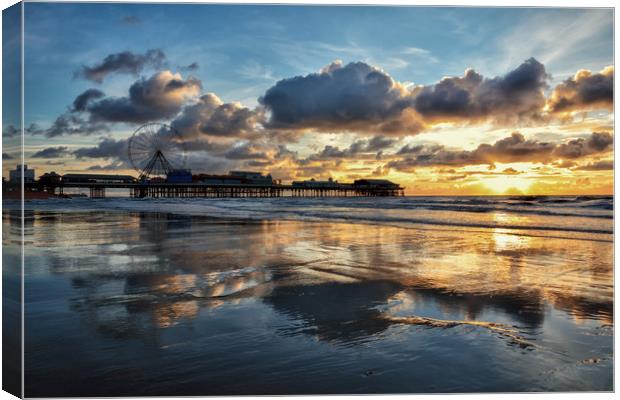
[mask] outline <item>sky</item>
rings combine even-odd
[[[46,171],[137,174],[127,157],[127,140],[138,127],[153,122],[168,124],[177,131],[185,150],[185,166],[195,173],[222,173],[240,169],[261,171],[283,181],[332,178],[342,182],[371,177],[397,181],[412,195],[554,194],[608,194],[613,192],[613,13],[612,9],[294,6],[26,3],[24,22],[24,100],[25,160],[39,175]],[[18,159],[19,113],[14,107],[3,110],[3,177]],[[11,45],[6,21],[4,25],[5,60],[20,47]]]

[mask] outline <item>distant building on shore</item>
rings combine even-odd
[[[61,182],[62,180],[62,176],[54,171],[48,173],[47,172],[40,176],[39,179],[39,183],[44,184],[57,184]]]
[[[21,183],[22,179],[22,165],[17,165],[15,170],[9,170],[9,183]],[[25,183],[30,183],[35,181],[35,169],[28,169],[28,165],[23,165],[23,175]]]

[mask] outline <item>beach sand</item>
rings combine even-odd
[[[25,341],[25,396],[83,396],[470,392],[509,391],[608,391],[613,389],[613,274],[611,236],[575,239],[510,233],[497,229],[471,228],[467,230],[422,226],[416,228],[346,222],[223,219],[166,213],[118,211],[26,211]],[[10,257],[20,218],[5,209],[3,216],[5,257]]]

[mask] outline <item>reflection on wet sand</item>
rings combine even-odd
[[[577,319],[594,319],[613,324],[611,246],[597,242],[562,240],[517,235],[496,231],[471,233],[419,231],[393,227],[370,227],[362,225],[286,222],[229,222],[174,215],[142,213],[126,215],[122,224],[107,222],[105,217],[98,213],[94,215],[32,215],[32,234],[48,237],[32,237],[31,241],[46,247],[51,245],[50,229],[33,229],[36,224],[49,225],[53,233],[64,232],[58,241],[74,244],[85,242],[103,245],[104,264],[85,261],[74,269],[68,268],[66,259],[53,265],[53,272],[78,274],[73,280],[92,281],[86,295],[108,301],[172,303],[194,299],[209,299],[241,296],[278,298],[289,285],[306,289],[339,283],[320,300],[343,307],[342,299],[350,298],[346,291],[358,291],[368,296],[359,307],[385,303],[393,294],[406,288],[415,289],[426,296],[431,294],[444,310],[462,308],[467,318],[473,320],[487,307],[499,308],[527,325],[538,326],[544,317],[544,303],[567,311]],[[100,293],[93,287],[111,280],[124,279],[123,297],[116,299],[107,292]],[[373,297],[371,287],[358,287],[361,282],[371,285],[377,281],[382,284]],[[84,236],[85,230],[97,232],[100,240]]]
[[[550,309],[568,314],[573,320],[598,327],[613,324],[612,244],[598,240],[574,240],[524,235],[499,229],[456,231],[317,222],[269,221],[232,221],[154,213],[32,213],[28,218],[31,228],[25,231],[34,248],[30,257],[30,274],[47,274],[71,280],[70,308],[84,323],[104,337],[123,340],[136,339],[158,346],[165,331],[208,316],[224,306],[240,306],[258,301],[291,322],[274,330],[284,337],[305,336],[336,345],[355,346],[380,339],[409,324],[431,329],[459,329],[462,334],[488,332],[511,344],[535,348],[544,338]],[[5,224],[13,221],[11,214],[4,213]]]

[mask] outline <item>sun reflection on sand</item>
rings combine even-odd
[[[493,375],[498,382],[516,382],[515,387],[566,389],[609,386],[612,367],[613,308],[612,245],[599,234],[573,239],[555,237],[555,233],[509,229],[504,226],[528,222],[510,220],[509,213],[485,213],[482,219],[503,221],[504,227],[464,228],[437,226],[404,226],[298,221],[240,221],[156,213],[95,212],[31,213],[27,239],[38,246],[28,247],[26,269],[27,328],[29,337],[38,339],[37,350],[27,353],[32,365],[46,365],[47,360],[71,356],[64,369],[91,381],[135,384],[134,376],[159,379],[168,367],[202,384],[186,393],[203,393],[204,381],[212,387],[228,379],[225,391],[240,378],[267,371],[254,384],[274,385],[281,376],[337,377],[362,375],[365,382],[402,374],[405,383],[434,368],[417,386],[453,365],[451,380],[469,386],[473,374]],[[86,365],[95,354],[100,367],[75,369],[74,358]],[[33,368],[29,372],[44,382],[50,371]],[[4,232],[20,221],[4,213]],[[71,353],[74,342],[88,351]]]
[[[131,214],[122,225],[108,223],[100,216],[90,214],[82,217],[37,215],[33,222],[52,229],[33,229],[31,241],[52,247],[55,241],[66,243],[100,243],[103,257],[92,254],[92,263],[81,253],[82,262],[73,265],[64,253],[56,272],[78,274],[80,281],[92,281],[83,301],[97,305],[92,310],[112,304],[126,304],[135,310],[149,311],[157,327],[171,327],[180,321],[196,318],[201,308],[212,308],[240,298],[272,298],[279,288],[329,284],[356,285],[365,282],[389,282],[399,288],[382,299],[383,304],[399,302],[401,308],[411,311],[425,307],[426,297],[414,296],[410,290],[429,290],[450,295],[450,301],[437,301],[438,319],[452,315],[455,307],[460,308],[467,320],[474,321],[485,307],[501,305],[518,316],[523,307],[538,316],[531,321],[537,324],[545,304],[550,304],[571,314],[576,321],[597,319],[606,324],[613,324],[611,246],[593,241],[571,240],[525,234],[504,228],[472,229],[465,231],[421,230],[398,227],[339,223],[307,223],[291,221],[229,223],[168,215]],[[125,279],[124,290],[115,297],[100,285],[108,279]],[[492,217],[495,221],[520,223],[527,217],[496,213]],[[87,233],[86,225],[101,220],[95,233]],[[195,231],[192,242],[177,232],[190,230]],[[123,230],[122,247],[114,244]]]

